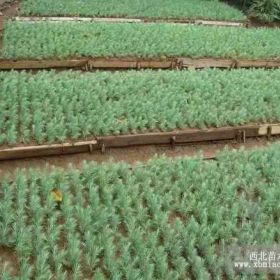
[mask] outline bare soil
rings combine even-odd
[[[13,1],[13,2],[8,4],[4,2],[6,1],[4,0],[0,0],[0,50],[2,47],[2,40],[3,36],[4,22],[8,17],[15,16],[17,15],[19,2],[17,1]]]
[[[17,276],[17,273],[19,269],[19,264],[17,258],[16,251],[15,253],[14,249],[2,246],[0,246],[0,273],[5,268],[9,271],[10,275],[14,277]]]
[[[19,4],[19,2],[17,1],[13,1],[10,3],[5,2],[5,0],[0,0],[0,10],[1,12],[0,21],[2,25],[5,18],[6,19],[8,17],[16,16],[18,12]]]

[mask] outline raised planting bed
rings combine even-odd
[[[156,144],[157,135],[165,143],[176,143],[180,142],[176,136],[183,135],[182,142],[206,141],[211,140],[233,139],[248,128],[250,132],[245,133],[242,137],[254,137],[271,134],[270,125],[277,124],[273,129],[272,134],[279,134],[279,129],[277,125],[280,121],[280,94],[280,70],[233,70],[229,72],[215,69],[198,71],[160,71],[98,72],[94,73],[41,71],[36,74],[21,72],[0,72],[0,145],[3,149],[12,146],[54,144],[68,142],[71,148],[71,143],[89,140],[95,140],[97,146],[126,146],[130,144]],[[111,136],[126,135],[125,137],[113,137],[113,143],[108,140]],[[82,151],[90,150],[87,141]],[[222,138],[229,134],[229,138]],[[108,136],[104,141],[103,136]],[[245,125],[246,129],[241,127]]]
[[[144,0],[140,1],[134,0],[109,0],[105,1],[91,0],[83,0],[82,2],[78,0],[62,0],[58,1],[52,0],[25,0],[21,2],[20,8],[20,15],[63,16],[67,15],[74,16],[85,16],[108,17],[135,17],[142,18],[159,19],[163,18],[168,19],[204,19],[237,21],[240,20],[246,20],[245,15],[239,10],[218,1],[196,0]]]
[[[235,272],[232,262],[227,261],[228,253],[228,246],[238,244],[246,246],[258,244],[277,244],[280,240],[278,232],[279,224],[279,199],[280,149],[279,144],[260,150],[220,153],[215,161],[204,161],[200,158],[190,159],[184,158],[173,160],[163,157],[153,159],[145,165],[140,164],[133,166],[122,163],[100,165],[93,163],[84,164],[80,170],[70,168],[66,170],[55,169],[51,172],[35,170],[25,171],[18,171],[13,180],[7,179],[1,182],[0,195],[1,220],[2,226],[0,244],[1,250],[6,252],[4,261],[13,254],[13,262],[7,260],[5,266],[1,266],[1,279],[36,279],[43,275],[49,279],[111,279],[117,276],[121,279],[141,278],[146,279],[204,279],[263,279]],[[13,271],[13,276],[9,277],[9,271]]]
[[[127,56],[150,59],[164,59],[168,57],[211,58],[266,60],[280,60],[280,29],[249,29],[230,27],[197,26],[191,25],[185,26],[162,23],[102,23],[80,22],[62,22],[58,23],[40,22],[33,23],[25,22],[7,21],[5,27],[3,41],[2,58],[11,59],[58,59],[110,57],[123,58]]]
[[[204,128],[245,125],[253,123],[278,123],[280,119],[280,70],[238,70],[226,71],[210,69],[199,71],[158,71],[100,72],[92,73],[43,71],[36,74],[21,72],[0,72],[0,145],[16,145],[21,143],[28,144],[35,142],[39,144],[62,142],[69,140],[85,139],[90,137],[165,131],[189,128]]]

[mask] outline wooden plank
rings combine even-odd
[[[280,125],[278,124],[274,124],[276,125],[271,125],[271,135],[279,135],[280,133]]]
[[[196,59],[190,58],[180,57],[182,58],[178,58],[178,60],[182,67],[185,68],[183,67],[190,68],[188,67],[195,68],[203,68],[207,67],[224,68],[230,68],[234,65],[234,61],[232,59],[212,58],[200,58]]]
[[[262,59],[258,60],[248,59],[233,59],[211,58],[200,58],[196,59],[190,58],[185,58],[183,57],[178,59],[183,67],[204,68],[208,67],[223,68],[273,68],[280,67],[280,60],[278,59],[265,59],[267,60]]]
[[[166,132],[150,133],[130,135],[121,135],[113,136],[97,137],[97,140],[100,146],[104,145],[106,147],[121,147],[139,145],[164,144],[168,144],[200,142],[207,141],[224,140],[235,139],[241,131],[245,132],[246,137],[255,137],[259,136],[259,125],[249,125],[251,126],[228,127],[221,128],[203,129],[189,129],[178,131]]]
[[[224,21],[206,20],[195,20],[194,23],[200,25],[204,25],[217,26],[221,26],[238,27],[246,27],[247,24],[245,22],[237,21],[236,22],[230,21]]]
[[[142,68],[147,69],[145,68],[158,69],[166,69],[175,68],[173,67],[178,66],[176,61],[171,59],[167,60],[165,60],[159,61],[161,60],[147,61],[139,61],[137,65],[137,68]]]
[[[247,68],[251,67],[258,68],[258,67],[271,68],[280,67],[280,60],[250,60],[244,59],[240,60],[217,58],[197,58],[197,59],[185,57],[171,58],[160,59],[160,58],[147,59],[134,57],[126,57],[120,58],[114,57],[108,58],[104,57],[94,58],[58,59],[32,60],[16,60],[0,59],[0,70],[10,70],[33,69],[67,69],[65,68],[74,69],[81,69],[89,71],[95,69],[152,69],[193,68],[197,69],[209,67],[222,68]]]
[[[264,136],[268,134],[268,130],[270,125],[261,125],[260,127],[259,125],[258,134],[260,136]]]
[[[8,148],[0,150],[0,160],[16,159],[23,158],[38,157],[55,155],[72,154],[76,153],[89,152],[93,150],[98,148],[96,139],[91,141],[89,141],[70,143],[56,144],[48,145],[44,145],[28,146]]]
[[[118,59],[114,58],[110,59],[102,58],[92,58],[94,59],[89,59],[88,62],[87,66],[89,70],[94,69],[104,69],[109,68],[120,69],[124,68],[125,69],[133,68],[137,68],[137,60],[135,59]]]
[[[123,23],[138,23],[143,22],[145,21],[141,19],[131,18],[119,18],[91,17],[49,17],[45,16],[39,17],[33,16],[29,17],[25,17],[17,16],[18,17],[14,17],[10,18],[11,20],[25,22],[45,22],[43,21],[52,22],[94,22]]]
[[[236,67],[245,68],[251,68],[253,67],[258,68],[275,68],[280,66],[280,60],[260,60],[254,60],[240,59],[242,60],[238,60],[237,63]]]
[[[148,59],[126,58],[95,58],[93,59],[89,59],[88,62],[88,69],[104,69],[108,68],[117,69],[129,69],[131,68],[136,69],[140,69],[140,68],[144,69],[148,68],[163,69],[167,69],[177,65],[176,61],[172,59],[158,60],[160,59],[152,59],[148,60]]]
[[[203,130],[191,133],[184,133],[181,135],[176,136],[176,143],[197,142],[206,141],[225,140],[236,139],[239,135],[241,132],[245,132],[246,137],[255,137],[259,136],[258,133],[258,126],[248,126],[233,128],[222,128]]]
[[[9,70],[16,69],[14,70],[27,69],[36,69],[67,68],[79,68],[84,67],[87,63],[88,59],[70,59],[60,60],[56,59],[50,60],[10,60],[0,59],[0,69],[3,70]]]
[[[280,135],[280,123],[275,123],[277,124],[248,125],[232,127],[226,127],[206,129],[187,129],[168,132],[157,132],[140,134],[122,135],[98,137],[94,140],[88,141],[69,143],[47,145],[25,146],[0,149],[0,160],[4,160],[24,158],[48,156],[88,152],[99,149],[104,150],[104,148],[117,148],[132,146],[148,145],[167,144],[173,145],[187,143],[191,143],[207,141],[230,140],[235,139],[243,141],[250,137],[254,137],[276,135]]]
[[[198,19],[194,20],[190,19],[165,19],[137,18],[133,18],[125,17],[127,18],[113,17],[79,17],[75,16],[71,17],[63,16],[59,17],[47,16],[38,17],[40,16],[19,16],[10,18],[11,20],[29,22],[39,22],[43,21],[54,22],[97,22],[120,23],[154,23],[152,22],[159,23],[157,22],[164,23],[170,23],[182,25],[194,24],[197,25],[223,26],[236,27],[246,27],[248,22],[240,21],[226,21],[208,20]]]

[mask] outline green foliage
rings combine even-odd
[[[8,231],[0,227],[0,246],[6,246],[5,238],[10,239],[11,232],[18,240],[9,246],[16,251],[19,264],[18,278],[11,277],[7,266],[0,266],[1,279],[9,280],[16,279],[168,279],[237,279],[264,279],[259,277],[249,278],[241,274],[236,275],[225,263],[224,256],[218,249],[235,242],[243,245],[264,244],[277,244],[280,240],[279,230],[280,166],[280,148],[279,144],[261,150],[232,152],[225,151],[220,154],[216,161],[204,161],[200,158],[189,159],[185,158],[169,159],[164,157],[151,159],[146,165],[131,166],[123,163],[99,165],[95,163],[85,163],[81,170],[57,170],[48,174],[35,171],[28,178],[20,171],[13,182],[6,179],[1,185],[0,206],[5,205],[0,212],[0,224],[7,223]],[[61,210],[55,209],[48,211],[48,197],[44,182],[50,182],[55,186],[63,183],[63,199]],[[26,217],[21,224],[15,218],[7,222],[6,218],[22,211],[23,205]],[[35,210],[41,215],[40,220],[45,221],[39,229],[34,223]],[[80,222],[81,214],[87,216]],[[37,195],[41,201],[35,203]],[[33,196],[32,200],[23,198]],[[77,192],[81,197],[76,199]],[[76,181],[72,179],[77,175]],[[112,221],[118,221],[117,225]]]
[[[9,21],[5,23],[2,56],[6,58],[35,58],[39,59],[46,58],[94,57],[119,57],[132,56],[149,58],[154,57],[173,57],[180,56],[195,57],[250,58],[254,59],[263,58],[280,58],[280,46],[279,41],[280,29],[267,29],[263,28],[257,29],[247,29],[235,27],[224,27],[185,25],[162,23],[111,23],[69,22],[35,22],[37,23]]]
[[[144,0],[140,1],[134,0],[109,0],[105,1],[93,0],[86,0],[82,1],[74,0],[62,0],[58,1],[52,0],[25,0],[21,2],[21,8],[20,13],[23,15],[43,15],[52,16],[63,15],[109,17],[135,17],[158,18],[175,18],[179,19],[190,18],[226,20],[244,20],[245,18],[240,11],[216,0],[212,1],[202,0]]]
[[[279,21],[280,19],[280,1],[278,0],[251,0],[246,2],[249,7],[248,12],[251,17],[258,19],[262,21],[267,22]]]
[[[209,69],[201,71],[134,71],[110,73],[106,72],[87,73],[73,72],[62,72],[58,73],[45,71],[34,74],[23,72],[0,72],[0,144],[8,144],[21,143],[28,144],[34,141],[39,144],[46,143],[61,142],[67,140],[83,139],[100,135],[125,134],[153,131],[157,130],[166,131],[183,128],[194,128],[217,127],[251,123],[280,122],[280,70],[239,70],[225,71]],[[39,199],[35,194],[30,198],[34,207],[39,203]],[[83,188],[78,175],[72,174],[72,179]],[[46,190],[51,189],[50,183],[46,182]],[[77,200],[81,200],[81,194],[76,193]],[[16,136],[12,139],[8,136],[12,133]],[[111,199],[104,194],[104,200]],[[6,224],[11,223],[7,217]],[[107,185],[107,180],[101,184]],[[85,219],[84,224],[89,224]]]

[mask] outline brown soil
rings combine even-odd
[[[262,27],[271,28],[280,28],[280,22],[261,22],[255,19],[251,18],[250,19],[250,20],[248,24],[248,27],[251,28],[258,28]]]
[[[2,39],[3,35],[4,21],[5,21],[7,17],[15,16],[17,15],[18,7],[18,1],[13,1],[13,2],[9,4],[5,3],[5,0],[0,0],[0,50],[2,47]]]
[[[173,225],[174,223],[175,225],[176,220],[179,219],[182,223],[186,223],[186,217],[180,213],[178,212],[174,212],[170,213],[169,217],[168,222]]]
[[[126,162],[130,164],[134,164],[137,162],[146,162],[155,155],[165,155],[172,158],[183,156],[194,156],[201,151],[205,158],[213,158],[221,150],[227,146],[231,149],[238,149],[242,147],[249,149],[256,147],[263,147],[266,145],[279,139],[279,137],[275,137],[270,141],[268,141],[264,138],[256,138],[248,139],[245,144],[241,144],[234,141],[224,141],[200,143],[178,146],[174,147],[168,146],[145,146],[121,148],[117,148],[107,149],[104,154],[100,151],[94,151],[91,154],[87,153],[71,155],[57,156],[44,157],[29,159],[25,159],[4,161],[0,161],[0,181],[6,175],[12,175],[17,169],[26,168],[37,168],[49,170],[53,167],[67,168],[70,164],[78,168],[81,168],[83,161],[94,161],[99,163],[111,161],[115,162],[122,161]]]
[[[16,253],[13,249],[7,247],[1,246],[0,247],[0,271],[1,273],[6,265],[6,268],[10,274],[10,275],[14,277],[17,276],[17,273],[19,269],[19,266],[17,258]]]
[[[13,1],[13,2],[8,4],[5,0],[0,0],[0,8],[1,14],[0,18],[1,28],[2,26],[2,24],[5,18],[16,16],[18,12],[19,2],[17,1]],[[0,29],[2,30],[2,28]]]
[[[4,2],[7,0],[0,0],[0,8],[2,15],[6,17],[15,16],[17,15],[19,6],[19,1],[16,0],[12,1],[10,2],[12,3]]]

